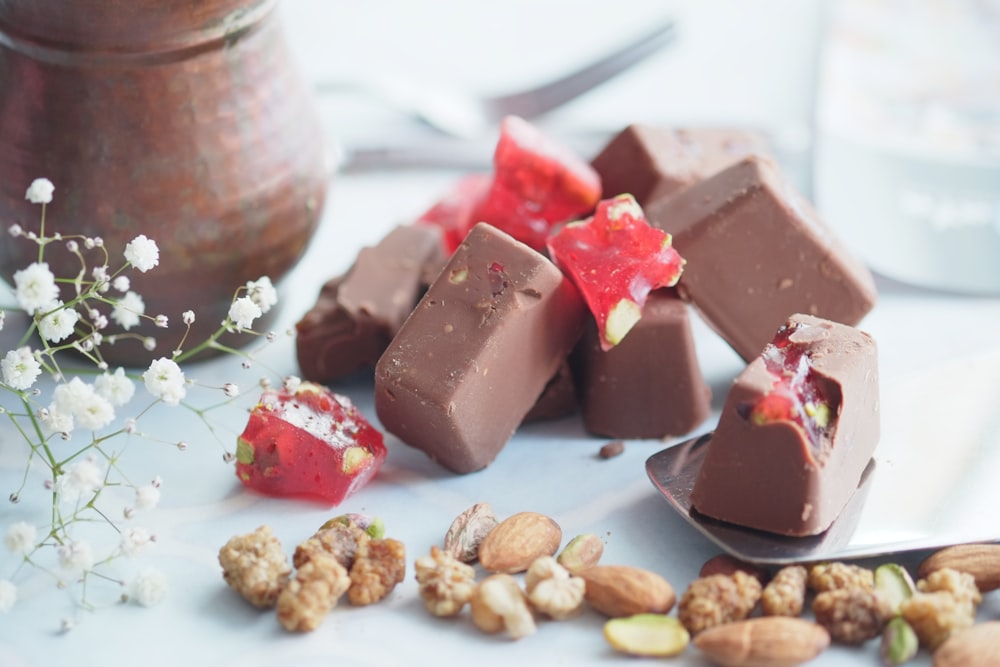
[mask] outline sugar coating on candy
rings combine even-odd
[[[550,256],[578,287],[597,323],[602,348],[608,350],[619,343],[640,318],[643,305],[651,289],[676,285],[684,266],[684,260],[672,246],[670,235],[648,224],[642,209],[631,195],[625,194],[599,202],[593,217],[565,224],[549,237],[547,244]]]
[[[544,251],[546,240],[554,225],[589,214],[600,199],[601,187],[599,175],[587,162],[518,116],[508,116],[501,121],[499,138],[494,155],[494,172],[489,190],[473,211],[473,222],[487,222],[538,251]]]
[[[790,317],[756,359],[737,377],[730,389],[693,490],[692,505],[701,514],[735,524],[786,535],[814,535],[827,530],[856,491],[877,444],[880,430],[876,342],[867,334],[849,326],[802,314]]]
[[[347,397],[336,394],[325,387],[309,382],[303,382],[293,389],[266,390],[252,411],[246,427],[238,439],[236,471],[239,479],[248,487],[265,494],[284,497],[311,497],[337,505],[365,484],[377,473],[387,454],[381,433],[368,422]]]

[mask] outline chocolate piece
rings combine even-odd
[[[324,284],[317,302],[296,324],[296,349],[298,365],[303,379],[322,384],[351,375],[366,368],[373,367],[391,340],[391,335],[385,326],[364,313],[354,317],[336,299],[343,277],[336,277]]]
[[[758,156],[752,156],[676,194],[658,199],[646,208],[648,221],[673,235],[673,244],[687,261],[678,288],[704,318],[747,362],[757,356],[786,318],[793,313],[806,313],[855,326],[874,305],[877,293],[871,273],[843,247],[809,204],[782,178],[772,160]]]
[[[602,350],[595,323],[591,321],[574,355],[585,427],[594,434],[616,438],[661,438],[689,433],[709,416],[711,392],[702,376],[696,355],[689,317],[689,307],[670,290],[661,288],[650,293],[639,320],[619,344],[606,351]]]
[[[481,469],[494,460],[569,354],[582,331],[586,307],[576,289],[549,259],[486,223],[479,223],[471,230],[381,357],[375,369],[375,409],[384,428],[454,472],[465,473]]]
[[[324,285],[316,304],[296,325],[297,333],[296,343],[298,363],[304,379],[320,383],[330,382],[374,365],[413,308],[426,286],[425,278],[428,266],[438,267],[443,253],[441,232],[433,226],[397,226],[375,246],[363,248],[346,275],[331,279]]]
[[[542,393],[524,418],[524,422],[538,421],[563,417],[573,414],[579,407],[575,384],[569,362],[565,361],[546,385]]]
[[[876,342],[868,335],[855,328],[802,314],[792,316],[758,357],[734,380],[691,495],[692,506],[703,515],[744,526],[786,535],[801,536],[819,534],[829,527],[853,495],[878,443],[880,430]]]
[[[592,161],[592,165],[602,178],[602,198],[610,198],[623,193],[631,193],[642,207],[662,196],[673,193],[723,169],[752,153],[761,153],[764,149],[764,141],[754,133],[722,129],[673,129],[633,123],[614,137]]]

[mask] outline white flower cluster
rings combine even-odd
[[[35,233],[15,224],[9,229],[11,236],[38,243],[38,259],[13,274],[13,299],[30,319],[30,329],[16,346],[0,354],[0,391],[14,396],[16,404],[28,409],[15,412],[0,406],[29,447],[24,479],[41,463],[49,468],[50,477],[44,482],[53,504],[44,528],[20,519],[8,525],[2,544],[18,558],[18,571],[24,563],[54,572],[56,568],[40,561],[44,549],[65,576],[80,584],[85,597],[89,575],[99,573],[102,579],[116,580],[103,573],[113,559],[138,557],[156,542],[154,535],[141,526],[119,525],[103,507],[107,490],[113,488],[120,501],[122,488],[134,492],[131,503],[118,512],[127,521],[160,503],[162,481],[158,476],[148,483],[135,485],[124,478],[119,455],[103,448],[103,441],[119,435],[143,435],[136,422],[157,404],[183,406],[190,383],[180,364],[200,351],[212,348],[233,352],[215,341],[224,331],[252,331],[253,322],[277,304],[278,294],[267,275],[238,288],[225,321],[214,335],[189,350],[173,350],[170,356],[153,359],[142,375],[130,377],[124,368],[109,369],[100,352],[112,321],[127,333],[145,319],[164,329],[170,324],[167,315],[148,316],[142,296],[134,291],[126,271],[148,272],[160,264],[160,251],[155,241],[140,233],[125,246],[120,268],[109,267],[110,254],[100,237],[45,235],[45,206],[52,201],[55,186],[45,178],[35,180],[25,193],[26,200],[43,206],[41,231]],[[160,571],[144,568],[127,587],[129,598],[143,607],[158,603],[166,592],[166,580]],[[75,277],[57,277],[43,255],[47,244],[61,240],[69,252],[76,255],[83,268]],[[118,539],[108,554],[101,545],[80,538],[72,528],[76,522],[103,522],[111,524]],[[97,371],[67,378],[57,354],[68,349],[95,363]],[[0,613],[13,609],[19,595],[15,578],[0,578]],[[140,377],[147,394],[146,403],[116,426],[119,412],[130,409]],[[60,443],[73,438],[78,431],[88,432],[82,446],[65,447]],[[236,383],[221,386],[227,402],[241,395]],[[196,313],[189,309],[180,315],[181,322],[190,328]],[[156,344],[152,337],[141,339],[148,350]],[[18,502],[23,487],[10,495],[11,502]],[[0,307],[0,330],[5,324],[5,311]],[[89,253],[96,253],[100,259],[94,266]],[[40,344],[32,348],[32,332]],[[203,412],[188,406],[204,419]],[[66,620],[64,630],[75,624]]]

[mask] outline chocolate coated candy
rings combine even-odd
[[[610,198],[623,193],[631,193],[641,205],[645,206],[660,197],[675,192],[731,165],[749,154],[763,151],[763,141],[752,133],[732,130],[707,128],[691,129],[673,129],[634,123],[615,136],[592,161],[592,165],[601,177],[603,198]]]
[[[581,334],[586,309],[576,288],[546,257],[491,226],[481,222],[470,231],[379,360],[375,372],[375,409],[382,424],[390,432],[454,472],[465,473],[481,469],[494,460],[557,371]]]
[[[876,342],[868,335],[855,328],[802,314],[791,316],[768,346],[733,382],[691,496],[693,507],[701,514],[728,522],[780,534],[798,536],[819,534],[829,527],[853,495],[878,443],[880,431]]]
[[[418,300],[426,284],[426,266],[437,267],[443,254],[440,229],[430,226],[397,226],[375,246],[362,249],[347,274],[330,280],[323,286],[317,303],[296,325],[297,333],[296,342],[299,367],[304,379],[322,383],[333,381],[374,365]]]
[[[648,222],[672,234],[674,245],[687,262],[678,287],[684,297],[690,300],[707,322],[747,361],[755,358],[791,313],[806,313],[854,326],[873,308],[877,296],[871,273],[844,248],[818,216],[813,207],[782,178],[772,160],[753,155],[715,175],[670,196],[662,197],[646,208]]]
[[[711,392],[704,380],[697,359],[691,330],[688,305],[666,288],[650,292],[639,321],[619,345],[606,351],[602,350],[595,323],[591,322],[573,356],[579,382],[585,428],[595,434],[615,438],[661,438],[689,433],[709,416]]]

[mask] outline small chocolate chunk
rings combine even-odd
[[[581,335],[586,308],[576,288],[548,258],[486,223],[479,223],[470,231],[379,360],[375,372],[375,409],[384,428],[454,472],[465,473],[478,470],[491,463],[523,420]]]
[[[802,314],[792,316],[779,330],[772,343],[736,378],[730,390],[691,495],[692,506],[701,514],[739,525],[785,535],[800,536],[819,534],[829,527],[853,495],[877,445],[880,431],[876,342],[868,335],[855,328]]]
[[[438,268],[442,262],[443,248],[440,230],[431,226],[405,225],[394,228],[376,246],[363,248],[346,274],[332,279],[324,285],[316,304],[297,324],[297,357],[302,377],[315,382],[326,383],[373,366],[414,306],[425,288],[428,267]]]
[[[650,223],[672,234],[674,245],[687,262],[677,289],[746,362],[757,356],[786,318],[793,313],[806,313],[854,326],[873,308],[877,295],[872,273],[846,250],[813,209],[781,176],[776,165],[766,157],[752,156],[676,194],[655,200],[645,209]]]
[[[625,445],[623,441],[619,440],[615,440],[606,443],[599,448],[598,457],[602,459],[610,459],[618,456],[624,453],[625,449]]]
[[[602,178],[602,198],[610,198],[623,193],[631,193],[642,207],[660,197],[680,190],[731,165],[749,154],[763,152],[764,141],[753,133],[733,130],[709,128],[675,129],[633,123],[615,136],[592,161],[592,165]]]
[[[695,350],[689,315],[689,306],[668,289],[659,289],[650,293],[639,320],[618,345],[606,351],[602,350],[596,325],[592,320],[573,356],[578,380],[585,427],[594,434],[616,438],[661,438],[689,433],[709,416],[711,392],[702,376]]]

